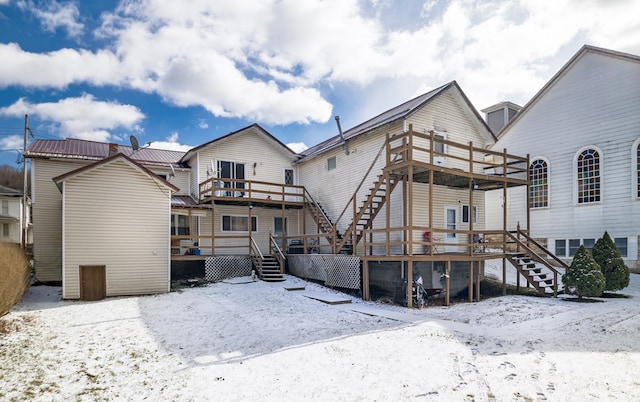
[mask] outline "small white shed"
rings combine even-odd
[[[116,154],[98,162],[53,178],[62,193],[62,283],[64,299],[96,300],[109,296],[163,293],[170,291],[170,235],[171,197],[177,188],[141,165],[122,154]]]

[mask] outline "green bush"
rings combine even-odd
[[[18,244],[0,243],[0,271],[2,278],[0,282],[0,316],[6,314],[14,305],[20,301],[29,284],[29,269],[28,260],[24,251]]]
[[[593,257],[600,267],[605,279],[605,291],[614,291],[623,289],[629,285],[630,275],[629,269],[624,263],[619,251],[606,231],[604,234],[595,244],[592,250]]]
[[[565,288],[576,294],[580,300],[583,297],[596,297],[601,295],[605,286],[605,279],[600,269],[600,267],[589,252],[584,246],[580,246],[570,266],[562,279]]]

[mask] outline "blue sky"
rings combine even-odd
[[[128,144],[131,133],[142,143],[151,142],[153,147],[185,150],[256,122],[297,151],[337,134],[334,116],[339,114],[345,130],[397,104],[456,79],[478,110],[504,100],[524,105],[582,45],[588,44],[640,55],[640,2],[631,0],[477,1],[393,0],[312,0],[214,1],[134,0],[68,1],[0,0],[0,163],[15,165],[22,151],[24,118],[27,113],[34,138],[53,139],[71,137]]]

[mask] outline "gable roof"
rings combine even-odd
[[[252,129],[256,132],[264,136],[267,140],[272,142],[293,160],[297,158],[297,154],[283,143],[258,124],[253,124],[232,132],[200,145],[191,149],[184,154],[180,160],[180,162],[185,163],[190,159],[198,152],[203,149],[226,140],[234,136],[245,133]]]
[[[621,59],[633,62],[640,63],[640,56],[589,45],[583,45],[581,49],[534,95],[522,108],[496,135],[500,138],[518,121],[529,111],[531,107],[537,103],[560,79],[588,53]]]
[[[366,133],[377,128],[402,120],[406,119],[442,94],[451,89],[455,89],[461,94],[463,101],[469,109],[475,116],[480,124],[495,141],[496,139],[484,120],[469,100],[455,80],[448,83],[396,106],[374,117],[343,132],[344,141]],[[339,134],[309,148],[302,153],[304,159],[309,159],[321,153],[342,145],[343,141]]]
[[[0,196],[18,197],[22,197],[22,191],[8,187],[1,185],[0,186]]]
[[[179,192],[178,188],[161,177],[157,175],[139,163],[121,153],[118,153],[96,162],[79,168],[53,178],[52,179],[61,191],[63,191],[61,185],[64,181],[78,176],[112,163],[116,161],[121,160],[133,168],[148,176],[158,184],[166,187],[175,192]]]
[[[25,156],[31,158],[56,158],[82,160],[100,160],[109,157],[109,151],[111,144],[103,142],[97,142],[71,138],[61,140],[48,140],[38,139],[32,142],[25,153]],[[147,148],[140,148],[134,152],[133,148],[129,146],[115,144],[119,152],[138,162],[150,165],[166,166],[172,164],[177,166],[185,152],[179,151],[166,150]]]

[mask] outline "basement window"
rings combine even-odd
[[[622,257],[627,257],[628,255],[628,245],[627,238],[614,238],[614,243],[616,247],[620,253]]]
[[[566,242],[565,238],[560,240],[555,240],[555,252],[556,256],[563,257],[567,256],[566,255]]]

